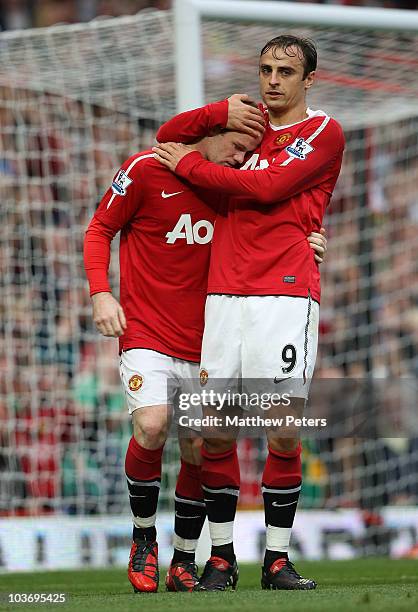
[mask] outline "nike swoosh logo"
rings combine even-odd
[[[166,194],[164,190],[161,193],[162,198],[164,199],[172,197],[176,195],[178,195],[184,192],[185,191],[182,191],[171,193]]]
[[[283,378],[275,377],[273,381],[275,384],[279,384],[284,381],[291,379],[293,377],[289,377]]]
[[[298,500],[292,502],[284,504],[280,504],[277,502],[272,502],[272,506],[277,507],[283,507],[292,505],[297,503]]]

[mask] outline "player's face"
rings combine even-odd
[[[232,131],[220,134],[211,138],[208,153],[208,160],[221,165],[235,167],[241,165],[247,152],[254,150],[261,143],[262,135],[256,137]]]
[[[289,56],[281,47],[275,47],[270,49],[260,57],[259,68],[260,92],[263,100],[269,110],[274,113],[283,113],[304,104],[306,91],[313,84],[314,72],[309,73],[305,79],[303,78],[304,72],[303,57],[300,50],[294,46],[288,49]]]

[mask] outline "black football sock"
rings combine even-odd
[[[240,477],[236,443],[228,450],[221,453],[209,453],[203,445],[202,452],[202,485],[209,523],[209,530],[212,542],[211,556],[215,556],[224,559],[229,563],[233,563],[235,559],[233,543],[233,523],[235,518],[240,482]]]
[[[288,553],[286,552],[274,551],[266,549],[264,558],[264,562],[263,564],[266,569],[270,568],[273,563],[278,559],[282,558],[288,560]]]
[[[173,543],[174,547],[173,563],[182,561],[187,562],[193,562],[195,558],[195,552],[198,542],[206,517],[206,510],[201,483],[201,466],[189,463],[182,457],[181,466],[177,481],[175,493],[175,518]]]
[[[233,543],[228,543],[230,544],[226,544],[219,546],[212,546],[211,551],[211,556],[219,557],[226,560],[228,563],[232,564],[235,560],[235,556]]]
[[[139,528],[135,526],[133,528],[133,540],[136,542],[141,541],[152,542],[156,542],[156,527],[143,528]]]
[[[195,553],[193,552],[187,552],[174,548],[173,558],[171,563],[174,564],[180,562],[194,562],[195,560]]]
[[[299,443],[295,450],[283,452],[279,452],[269,447],[269,450],[263,474],[262,489],[264,502],[266,533],[266,548],[268,552],[267,559],[273,559],[272,563],[278,558],[283,558],[289,547],[290,537],[301,488],[302,473],[301,468],[301,447]],[[272,558],[275,552],[277,557]]]
[[[154,542],[156,538],[155,524],[161,477],[161,463],[163,446],[157,449],[147,449],[141,446],[132,435],[127,451],[125,461],[125,471],[128,485],[130,505],[134,523],[133,534],[134,541],[141,541]]]

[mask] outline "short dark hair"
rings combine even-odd
[[[281,49],[289,56],[294,56],[295,54],[288,50],[292,47],[295,47],[299,49],[303,57],[304,70],[303,79],[307,77],[310,72],[316,70],[317,64],[317,52],[315,44],[312,40],[291,35],[280,35],[268,41],[261,51],[260,57],[272,48],[274,58],[274,50],[277,48]]]

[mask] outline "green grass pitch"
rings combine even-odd
[[[260,566],[241,564],[238,588],[236,592],[218,593],[165,593],[162,579],[159,594],[135,595],[131,590],[124,570],[90,570],[49,572],[25,574],[0,574],[0,610],[76,610],[82,612],[123,612],[127,611],[146,612],[210,612],[258,612],[325,612],[329,611],[356,612],[413,611],[418,610],[418,561],[379,559],[370,558],[353,561],[298,562],[296,567],[303,575],[315,578],[319,584],[316,590],[303,592],[267,591],[260,590]],[[9,592],[19,593],[40,592],[67,592],[67,604],[9,604],[6,597]]]

